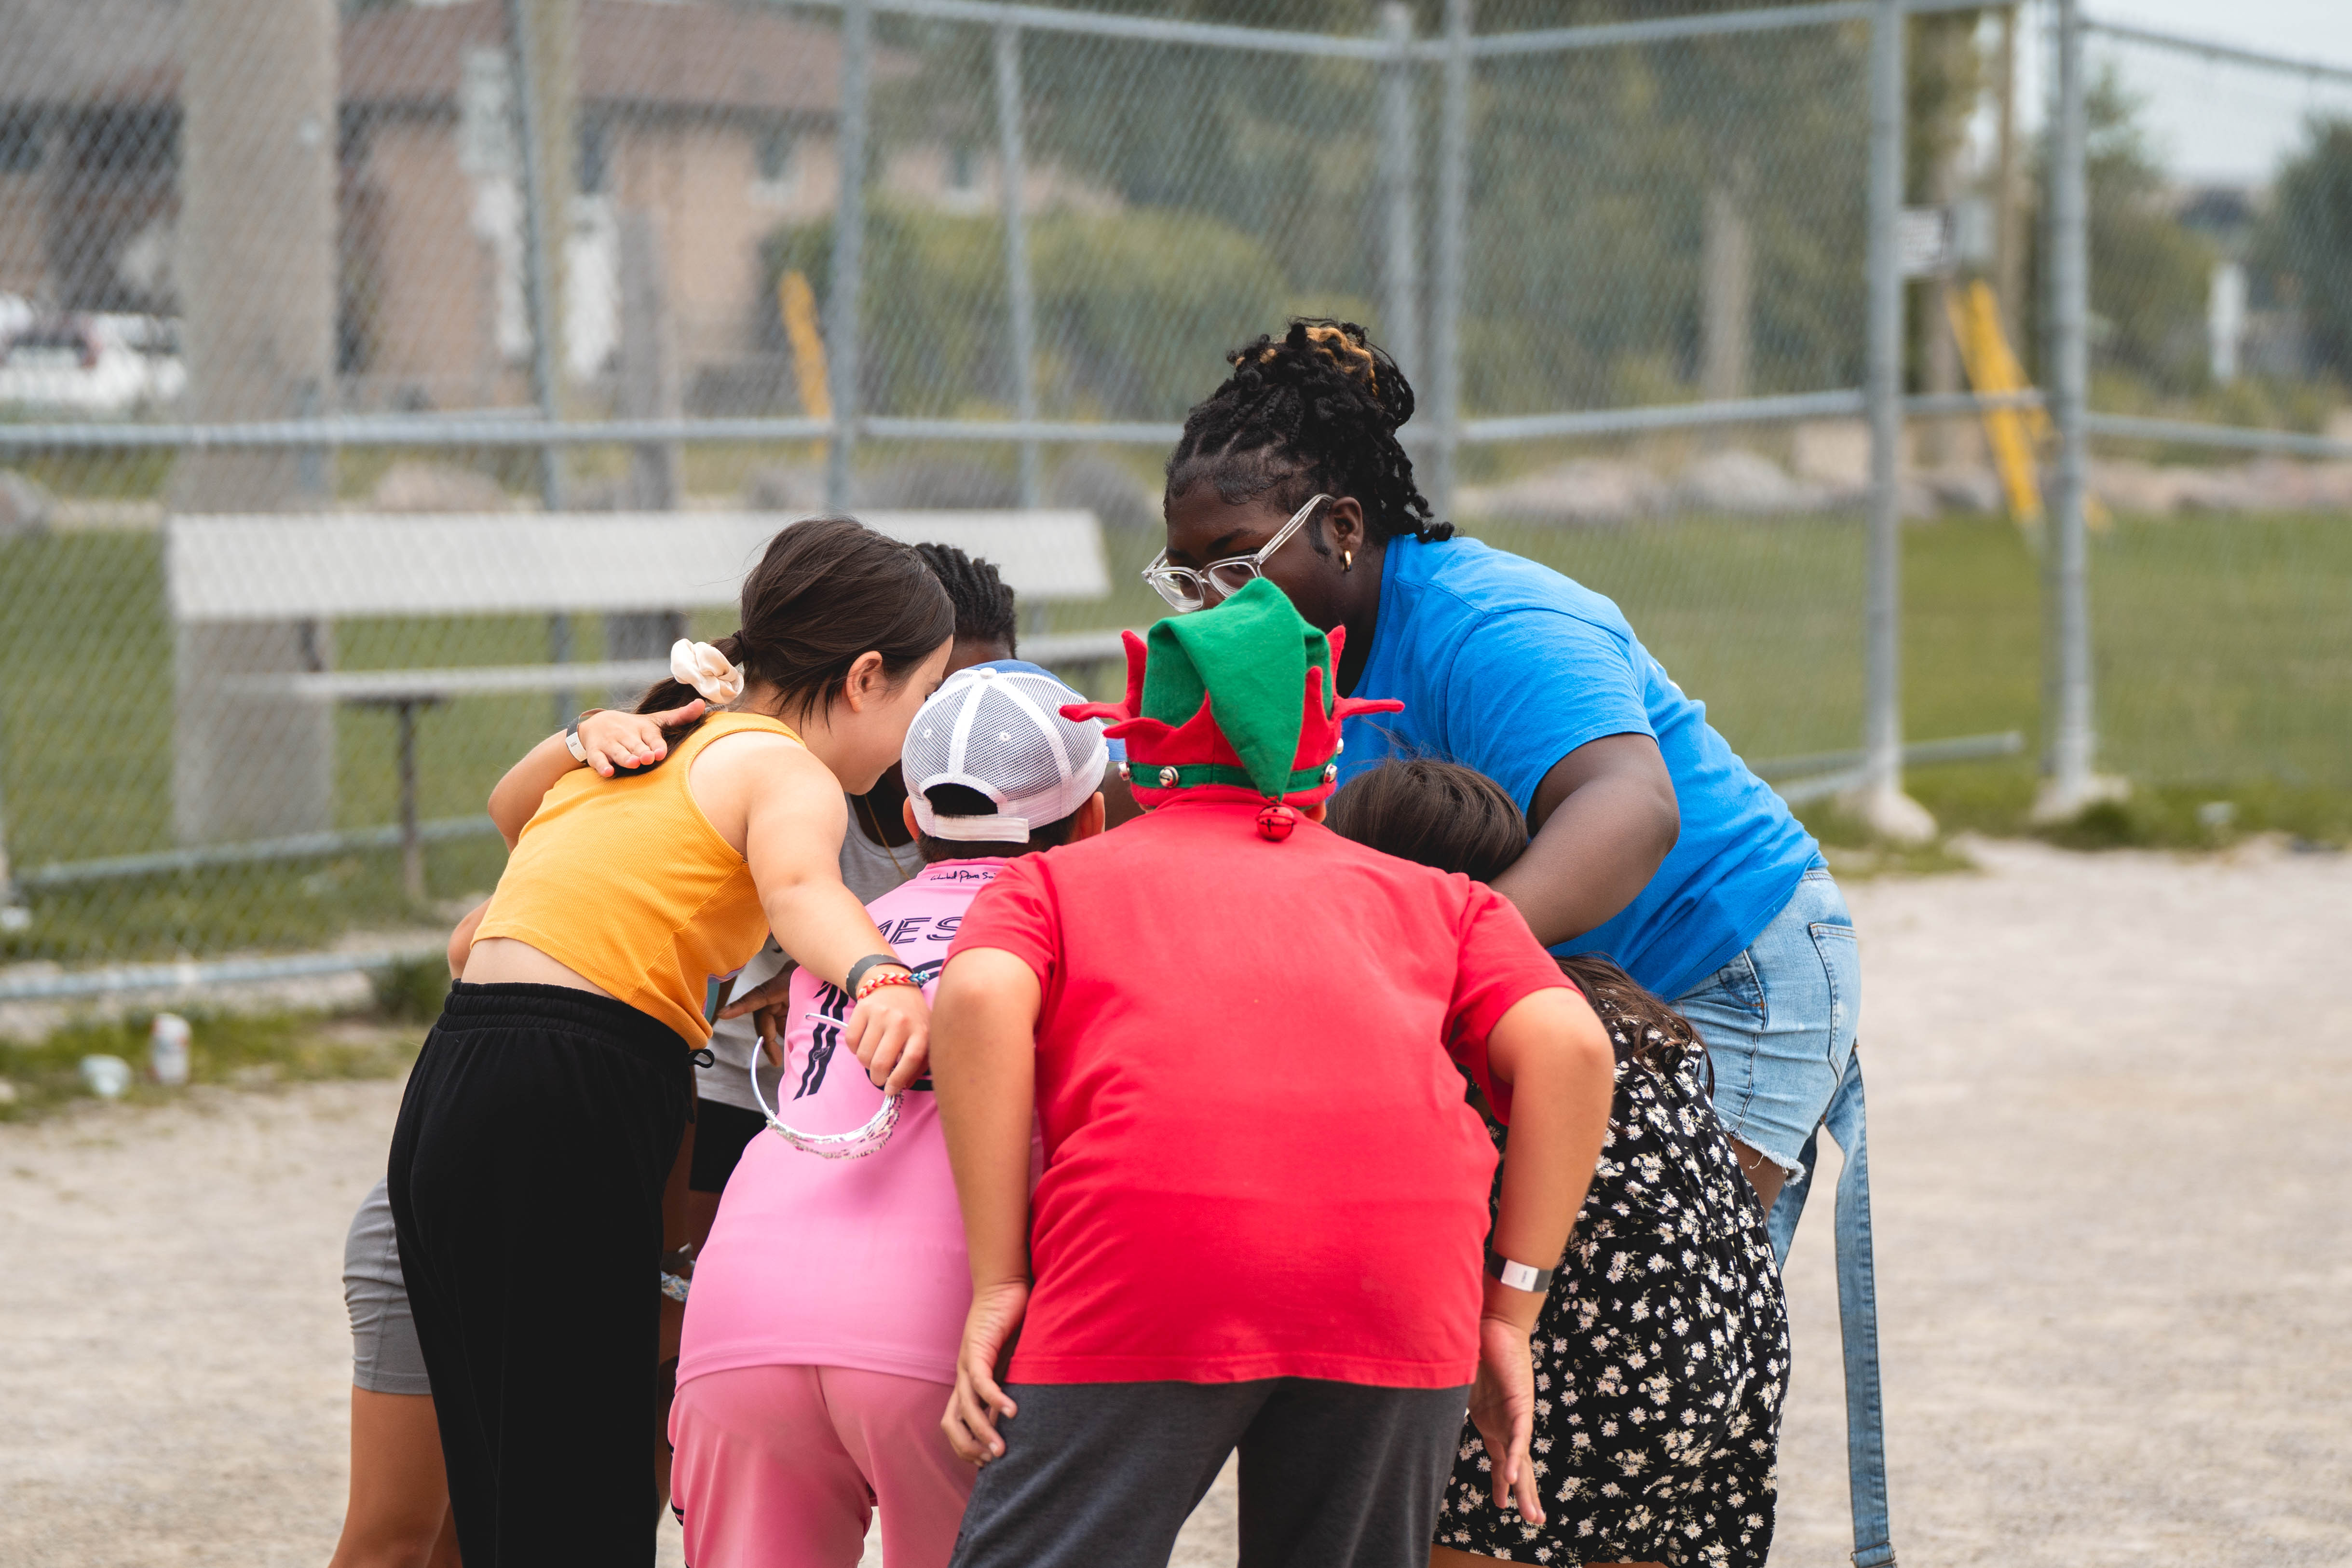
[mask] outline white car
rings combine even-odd
[[[126,415],[172,402],[185,389],[186,371],[176,349],[174,324],[152,316],[84,314],[23,321],[0,342],[0,407],[15,411],[98,416]]]

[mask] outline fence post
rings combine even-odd
[[[530,0],[505,0],[504,11],[515,75],[515,99],[523,190],[525,289],[531,340],[530,372],[532,396],[542,419],[553,424],[560,416],[557,305],[551,227],[557,199],[551,184],[543,137],[543,62],[539,58],[536,29],[529,14]],[[561,510],[565,497],[562,447],[550,443],[540,447],[542,503],[549,511]]]
[[[1385,216],[1382,324],[1387,349],[1409,377],[1422,372],[1420,333],[1421,289],[1415,171],[1417,129],[1414,118],[1414,67],[1407,51],[1413,35],[1413,12],[1405,0],[1388,0],[1381,7],[1381,37],[1396,47],[1396,57],[1381,68],[1381,180]]]
[[[327,0],[194,0],[183,6],[174,276],[185,336],[186,413],[206,424],[313,416],[333,400],[335,344],[338,8]],[[174,836],[183,846],[320,831],[334,824],[336,721],[332,708],[238,690],[239,679],[320,669],[332,661],[333,624],[301,618],[173,626],[173,658],[163,675],[174,687],[170,755]],[[319,511],[332,500],[310,483],[330,478],[316,447],[237,450],[186,447],[178,453],[166,499],[174,512]],[[78,189],[70,163],[53,153],[44,166],[60,208],[108,199],[106,184]],[[55,842],[51,847],[68,857],[80,846]]]
[[[1433,374],[1434,456],[1430,489],[1437,516],[1450,519],[1454,510],[1461,421],[1460,319],[1465,284],[1469,162],[1468,130],[1471,60],[1468,49],[1472,26],[1472,0],[1446,0],[1446,38],[1439,147],[1437,239],[1431,348]]]
[[[840,35],[840,105],[836,141],[839,184],[826,313],[827,358],[830,370],[834,433],[829,446],[825,502],[831,510],[843,511],[851,507],[854,447],[859,413],[859,307],[869,114],[872,22],[871,0],[844,0]]]
[[[29,929],[32,920],[30,911],[22,902],[14,883],[7,845],[7,825],[4,792],[4,781],[0,781],[0,935],[14,934]],[[5,749],[0,749],[0,763],[5,762]]]
[[[1018,417],[1026,424],[1038,415],[1035,378],[1034,300],[1025,237],[1024,188],[1025,163],[1022,121],[1024,105],[1019,31],[1014,24],[1003,21],[995,30],[994,57],[1000,148],[1000,173],[1009,301],[1010,351]],[[1022,507],[1033,510],[1040,505],[1040,446],[1034,439],[1024,438],[1018,447],[1019,496]]]
[[[1905,144],[1905,50],[1906,18],[1903,0],[1877,0],[1871,31],[1867,274],[1867,397],[1871,443],[1871,486],[1867,577],[1866,640],[1865,779],[1854,805],[1868,826],[1877,834],[1905,843],[1932,839],[1937,826],[1926,810],[1903,793],[1901,685],[1901,508],[1899,464],[1903,427],[1904,289],[1897,237],[1902,205]]]
[[[654,211],[634,207],[618,213],[616,228],[621,311],[614,411],[623,418],[677,419],[682,410],[668,299],[664,228]],[[628,476],[622,503],[628,510],[673,511],[678,509],[683,487],[683,447],[674,442],[640,442],[630,448]],[[688,626],[682,609],[609,612],[604,616],[604,658],[611,660],[664,659]],[[640,688],[614,687],[604,700],[616,709],[632,705]]]
[[[2050,388],[2059,445],[2044,558],[2044,779],[2033,813],[2038,820],[2064,820],[2118,788],[2093,773],[2092,683],[2087,601],[2085,520],[2087,457],[2085,430],[2088,291],[2085,79],[2078,0],[2058,0],[2054,15],[2057,93],[2050,163]]]
[[[528,10],[533,0],[504,0],[504,15],[514,76],[514,95],[523,199],[525,301],[531,340],[530,375],[532,397],[541,419],[551,425],[560,418],[559,343],[555,277],[551,232],[558,195],[551,186],[545,132],[542,75],[547,63],[540,58],[537,30]],[[564,509],[566,489],[563,455],[560,446],[550,442],[539,447],[541,505],[551,514]],[[550,662],[565,663],[572,658],[570,617],[560,612],[548,617]],[[555,723],[565,723],[575,707],[575,692],[558,689],[551,698]]]

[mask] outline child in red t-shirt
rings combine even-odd
[[[1130,637],[1128,702],[1065,711],[1114,719],[1146,817],[1112,835],[1013,863],[974,902],[951,949],[933,1014],[934,1079],[968,1237],[975,1292],[945,1426],[959,1453],[982,1466],[954,1561],[964,1568],[1163,1565],[1184,1518],[1238,1447],[1243,1561],[1396,1568],[1423,1564],[1466,1400],[1491,1454],[1496,1500],[1541,1520],[1528,1447],[1533,1397],[1528,1336],[1557,1260],[1594,1166],[1609,1110],[1612,1058],[1605,1031],[1510,905],[1482,886],[1349,844],[1319,825],[1342,718],[1371,707],[1331,695],[1338,647],[1261,579],[1209,612],[1158,624],[1145,645]],[[1491,1238],[1485,1202],[1496,1160],[1478,1116],[1464,1104],[1455,1062],[1467,1068],[1514,1133]],[[1033,1196],[1028,1183],[1032,1116],[1043,1129],[1046,1164]]]

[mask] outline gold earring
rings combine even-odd
[[[1343,560],[1343,574],[1352,572],[1352,551],[1343,549],[1342,552]]]

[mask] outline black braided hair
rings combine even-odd
[[[956,546],[926,542],[914,547],[948,592],[955,611],[954,636],[960,639],[1003,643],[1010,652],[1017,648],[1015,595],[993,563],[973,558]]]
[[[1393,361],[1356,323],[1317,318],[1293,319],[1282,339],[1263,336],[1227,355],[1234,372],[1210,397],[1192,408],[1167,469],[1167,494],[1172,499],[1202,482],[1213,483],[1227,505],[1269,495],[1281,509],[1294,510],[1318,492],[1354,497],[1363,508],[1368,535],[1377,542],[1405,535],[1433,543],[1454,536],[1451,522],[1433,521],[1431,505],[1415,485],[1411,460],[1395,436],[1415,409],[1414,393]],[[1326,554],[1318,519],[1309,531],[1314,548]]]

